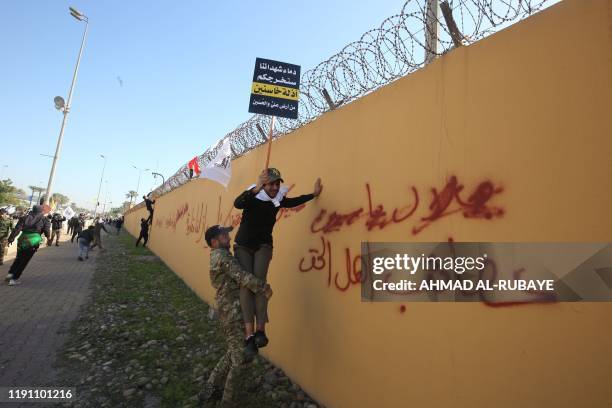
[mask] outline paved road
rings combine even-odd
[[[16,386],[21,387],[56,385],[55,354],[65,341],[71,321],[75,319],[80,308],[87,300],[90,293],[89,284],[93,273],[95,257],[98,251],[92,253],[88,262],[78,262],[77,257],[77,243],[70,243],[65,234],[58,247],[41,246],[21,276],[22,285],[10,287],[3,281],[12,262],[11,258],[0,267],[2,282],[0,286],[0,387]],[[39,408],[45,404],[36,404]]]

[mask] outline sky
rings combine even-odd
[[[16,186],[29,192],[29,185],[46,187],[52,162],[54,154],[63,116],[53,105],[54,96],[67,97],[85,24],[70,16],[68,7],[73,6],[90,18],[89,30],[59,157],[53,190],[68,196],[81,207],[94,209],[104,163],[101,154],[107,157],[99,202],[115,208],[124,202],[126,192],[138,189],[140,197],[160,184],[150,173],[154,170],[168,178],[180,167],[251,116],[247,110],[255,57],[261,57],[300,65],[305,72],[402,9],[403,0],[348,0],[293,2],[270,0],[258,2],[230,0],[224,2],[197,0],[170,2],[153,1],[21,0],[4,3],[0,15],[0,105],[1,141],[0,178],[11,178]],[[151,169],[140,172],[131,166]]]

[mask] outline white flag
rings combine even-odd
[[[71,207],[66,207],[63,212],[63,216],[67,219],[69,219],[73,217],[75,213],[72,209]]]
[[[227,188],[231,177],[231,147],[229,138],[226,138],[223,142],[216,155],[202,170],[199,178],[206,178],[218,182]]]

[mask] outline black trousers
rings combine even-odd
[[[18,280],[22,274],[27,265],[37,250],[38,246],[22,250],[18,250],[16,257],[13,263],[10,268],[8,273],[12,275],[14,280]]]
[[[77,236],[82,230],[73,229],[72,237],[71,238],[71,242],[74,242],[75,237],[77,237]]]
[[[148,233],[145,233],[141,232],[138,239],[136,243],[136,247],[138,247],[139,243],[140,243],[141,239],[144,239],[143,247],[144,245],[145,247],[148,241]]]
[[[153,210],[149,210],[149,214],[150,214],[146,221],[150,226],[152,223],[153,215],[154,211]]]

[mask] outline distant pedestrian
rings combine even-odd
[[[94,226],[90,225],[88,228],[78,234],[77,240],[79,248],[79,253],[78,260],[83,261],[88,258],[89,249],[91,244],[94,239]]]
[[[147,209],[149,212],[149,216],[147,220],[148,225],[152,225],[152,224],[154,209],[153,205],[155,204],[155,200],[148,198],[148,196],[143,196],[144,201]]]
[[[149,226],[148,221],[143,218],[141,218],[141,231],[136,243],[136,247],[138,247],[141,240],[142,239],[144,240],[143,245],[145,248],[148,241],[149,235]]]
[[[6,209],[2,208],[0,211],[0,265],[3,265],[4,261],[4,257],[6,254],[8,246],[8,238],[10,234],[13,229],[13,223]]]
[[[102,219],[98,219],[94,220],[94,239],[93,244],[90,249],[96,248],[94,247],[99,246],[102,251],[104,249],[102,245],[101,236],[101,230],[103,230],[108,234],[109,232],[105,227]]]
[[[42,206],[38,205],[34,205],[31,212],[27,215],[20,218],[17,224],[11,233],[8,239],[8,245],[11,245],[15,238],[19,236],[17,242],[17,255],[9,270],[6,280],[11,287],[20,283],[19,279],[27,265],[39,247],[42,240],[43,233],[48,241],[50,238],[50,224],[48,219],[42,212]]]
[[[51,220],[52,231],[51,238],[47,244],[50,247],[53,243],[55,238],[55,245],[59,247],[59,241],[63,227],[63,222],[67,219],[59,213],[55,213]]]
[[[122,216],[121,218],[117,219],[116,224],[117,234],[118,236],[120,232],[124,221]]]
[[[78,217],[75,215],[69,219],[67,223],[68,229],[67,228],[67,233],[70,237],[72,234],[73,228],[76,220],[78,220]]]
[[[74,242],[74,240],[83,229],[85,225],[85,219],[84,214],[80,214],[78,218],[74,221],[73,226],[72,233],[71,242]]]
[[[258,350],[254,347],[250,347],[243,334],[243,321],[240,306],[240,294],[241,288],[245,288],[255,293],[261,294],[268,298],[272,297],[272,291],[269,285],[251,273],[246,272],[230,252],[230,238],[228,233],[232,228],[227,228],[216,225],[206,230],[205,240],[211,249],[210,260],[210,277],[212,286],[216,289],[216,301],[220,321],[227,345],[227,350],[225,354],[216,365],[199,397],[201,403],[210,403],[221,398],[221,407],[234,407],[240,400],[239,393],[243,391],[243,382],[247,377],[247,363],[251,362]]]

